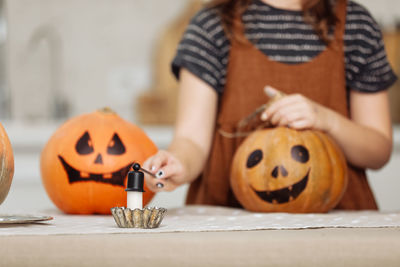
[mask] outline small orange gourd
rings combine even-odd
[[[4,201],[8,194],[12,182],[14,171],[14,161],[13,152],[10,141],[4,128],[0,122],[0,205]]]
[[[250,211],[263,212],[289,212],[296,213],[319,212],[326,212],[332,209],[340,200],[347,186],[347,167],[345,159],[340,149],[329,136],[319,131],[307,130],[300,131],[284,127],[270,128],[255,131],[245,139],[236,152],[233,160],[231,172],[231,186],[236,197],[243,206]]]
[[[45,188],[50,198],[57,207],[66,213],[75,214],[111,214],[110,208],[126,206],[126,175],[134,162],[142,163],[150,156],[156,153],[157,149],[155,145],[139,127],[123,119],[111,110],[106,108],[89,114],[85,114],[71,119],[62,125],[52,136],[42,151],[40,160],[42,179]],[[154,195],[145,185],[142,204],[146,205]]]

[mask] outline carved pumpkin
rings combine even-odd
[[[78,214],[111,214],[110,208],[118,206],[126,206],[126,175],[134,162],[142,163],[150,156],[157,152],[157,148],[140,128],[124,120],[115,113],[108,109],[104,109],[92,113],[79,116],[71,119],[61,126],[48,141],[41,154],[41,170],[43,183],[50,198],[58,208],[67,213]],[[146,205],[154,195],[145,185],[145,192],[143,196],[143,204]]]
[[[8,137],[4,128],[0,122],[0,205],[4,201],[8,194],[11,185],[14,172],[14,161],[12,148]]]
[[[334,208],[341,198],[347,185],[347,166],[343,155],[332,139],[322,132],[309,130],[299,131],[284,127],[273,128],[255,131],[245,139],[236,152],[232,163],[231,176],[231,186],[235,195],[241,204],[248,210],[259,212],[291,212],[295,213],[318,212],[326,212]]]

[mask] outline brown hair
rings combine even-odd
[[[302,0],[302,5],[303,15],[306,22],[313,26],[314,30],[321,40],[328,44],[330,43],[331,39],[329,35],[329,31],[335,24],[338,20],[331,5],[330,0]],[[240,36],[234,36],[232,29],[235,21],[235,17],[240,17],[245,11],[252,1],[253,0],[214,0],[208,5],[211,7],[217,7],[220,13],[220,14],[224,28],[229,38],[233,38],[241,40]]]

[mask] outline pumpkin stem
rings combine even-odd
[[[98,113],[99,112],[106,114],[116,114],[116,112],[109,107],[104,107],[100,109],[98,109]]]

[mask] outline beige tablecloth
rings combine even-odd
[[[118,228],[111,216],[74,216],[61,214],[54,210],[44,214],[54,216],[54,220],[41,224],[12,225],[0,224],[0,266],[31,266],[35,267],[72,266],[88,267],[95,266],[251,266],[363,266],[400,266],[400,215],[396,213],[362,212],[334,212],[326,214],[288,214],[280,213],[270,214],[252,213],[241,210],[201,206],[194,206],[169,210],[160,228],[151,230]]]
[[[49,215],[54,216],[53,220],[41,223],[20,225],[0,224],[0,235],[41,235],[96,234],[119,233],[132,233],[187,232],[228,231],[278,229],[335,228],[340,228],[347,227],[351,228],[380,227],[400,227],[400,213],[382,213],[375,211],[363,211],[351,212],[335,211],[325,214],[299,214],[277,213],[254,213],[239,209],[205,206],[189,206],[181,208],[168,210],[159,228],[153,229],[118,228],[112,216],[87,215],[89,216],[63,214],[55,210],[48,213]]]

